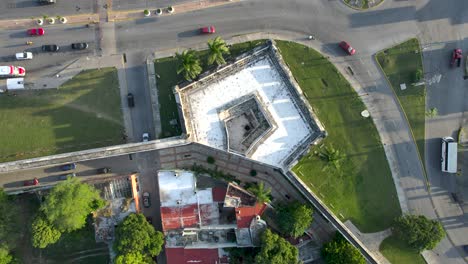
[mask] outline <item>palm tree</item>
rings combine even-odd
[[[226,63],[224,59],[223,54],[230,54],[229,49],[226,44],[225,41],[218,36],[214,39],[209,40],[207,44],[209,48],[208,66],[216,62],[217,65],[221,65]]]
[[[269,203],[270,201],[270,196],[271,190],[270,188],[266,189],[265,189],[263,181],[258,184],[256,184],[248,188],[247,190],[254,194],[256,197],[258,202],[263,203]]]
[[[176,57],[178,58],[180,64],[177,70],[177,74],[181,74],[182,73],[185,79],[189,81],[194,79],[201,73],[202,69],[200,65],[200,61],[195,53],[195,51],[191,50],[186,50],[181,53],[183,54],[176,53]]]
[[[336,170],[340,170],[341,162],[346,158],[345,154],[336,149],[331,146],[332,147],[325,147],[323,151],[319,153],[319,157],[323,159],[323,160],[327,162],[327,165],[322,169],[325,170],[331,167],[335,168]]]

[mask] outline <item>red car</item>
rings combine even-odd
[[[350,46],[350,44],[344,41],[340,42],[339,46],[344,50],[350,55],[354,55],[356,51],[355,50],[355,49]]]
[[[456,49],[454,49],[452,55],[451,62],[451,66],[455,65],[455,62],[457,62],[457,67],[460,67],[461,63],[462,55],[462,50],[458,48]]]
[[[43,28],[32,28],[34,29],[30,29],[26,32],[30,35],[33,36],[40,36],[44,35],[45,32]]]
[[[214,26],[207,26],[209,27],[204,27],[200,29],[200,33],[203,34],[212,34],[216,32],[216,30]]]
[[[39,180],[36,178],[32,179],[34,180],[28,180],[24,181],[24,184],[22,185],[27,186],[34,186],[39,184]]]

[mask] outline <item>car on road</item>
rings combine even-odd
[[[134,97],[132,93],[128,93],[127,98],[128,106],[130,107],[134,107],[135,103],[134,102]]]
[[[457,67],[460,67],[461,65],[461,60],[463,55],[462,54],[462,50],[458,48],[457,48],[453,50],[452,55],[451,61],[450,65],[452,66],[456,64],[454,63],[457,63]]]
[[[214,26],[206,26],[208,27],[204,27],[200,28],[200,33],[203,34],[212,34],[216,32],[216,30]]]
[[[37,0],[39,4],[44,5],[55,4],[56,2],[56,0]]]
[[[142,141],[144,142],[148,142],[150,138],[149,135],[149,133],[143,133],[142,137]]]
[[[143,204],[145,208],[149,208],[151,205],[150,198],[150,194],[148,192],[144,192],[143,195]]]
[[[15,56],[17,60],[29,60],[33,59],[33,56],[32,52],[23,52],[19,53],[16,53]]]
[[[356,51],[350,44],[345,41],[341,41],[343,42],[340,42],[339,46],[350,55],[354,55]]]
[[[59,176],[59,180],[68,180],[66,179],[71,178],[76,177],[76,174],[75,173],[71,173],[67,174],[64,174]]]
[[[42,51],[49,52],[55,52],[59,51],[59,46],[54,44],[46,44],[48,45],[43,45],[42,47]]]
[[[26,186],[34,186],[39,184],[39,180],[36,178],[32,179],[34,180],[28,180],[24,181],[23,185]]]
[[[43,36],[45,34],[45,30],[42,28],[34,28],[27,30],[28,35],[33,36]]]
[[[70,164],[65,164],[61,166],[60,165],[60,170],[65,171],[73,170],[76,169],[76,164],[74,163],[68,163]]]
[[[71,48],[77,50],[83,50],[88,48],[88,44],[86,43],[73,43],[72,45],[71,43]]]
[[[105,167],[97,169],[97,174],[106,174],[111,172],[111,168],[107,167]]]

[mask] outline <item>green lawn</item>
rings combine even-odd
[[[407,263],[416,264],[426,264],[423,258],[418,252],[411,249],[403,242],[399,240],[393,236],[391,236],[382,241],[379,249],[382,254],[393,264]]]
[[[181,129],[179,120],[178,111],[173,92],[173,87],[184,80],[182,76],[177,74],[177,59],[172,57],[163,58],[155,60],[155,71],[159,78],[157,78],[158,100],[160,107],[161,128],[162,132],[159,138],[163,138],[181,135]],[[251,49],[256,46],[265,42],[265,40],[258,40],[232,45],[230,49],[231,55],[226,57],[225,59],[233,58],[238,55]],[[209,67],[206,63],[208,52],[206,50],[198,52],[203,69],[205,70]],[[177,121],[177,125],[170,125],[172,120]]]
[[[390,226],[394,218],[400,215],[401,213],[394,185],[384,151],[377,131],[371,119],[365,119],[359,114],[366,108],[349,83],[342,77],[331,63],[319,53],[302,45],[290,42],[276,41],[283,57],[326,130],[329,134],[320,145],[333,147],[347,156],[341,163],[340,170],[333,168],[324,169],[326,163],[315,154],[324,150],[320,146],[312,147],[310,153],[302,158],[293,170],[328,206],[338,216],[343,220],[349,219],[363,232],[373,232],[382,230]]]
[[[425,119],[425,96],[426,94],[424,85],[416,87],[410,84],[415,82],[415,75],[418,70],[423,71],[422,61],[420,48],[418,40],[414,38],[401,44],[378,53],[376,56],[378,62],[384,71],[405,113],[415,139],[421,159],[424,160]],[[406,83],[407,89],[402,91],[399,84]]]
[[[0,162],[23,159],[117,144],[122,142],[122,134],[124,130],[121,111],[117,72],[115,68],[104,68],[100,70],[86,70],[76,76],[58,89],[34,90],[19,92],[15,95],[0,95],[0,129],[4,136],[0,137]]]

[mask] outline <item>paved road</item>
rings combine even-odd
[[[94,1],[84,0],[75,0],[71,1],[69,0],[59,1],[55,4],[51,5],[41,5],[37,3],[37,0],[2,0],[0,3],[0,17],[3,19],[13,18],[14,19],[18,18],[39,17],[46,15],[50,17],[71,15],[78,14],[83,14],[92,13],[94,9]]]
[[[449,70],[447,66],[450,49],[456,46],[465,47],[466,41],[468,17],[468,2],[453,0],[442,1],[434,0],[394,1],[388,0],[377,9],[365,12],[356,12],[345,7],[338,1],[316,1],[298,0],[286,3],[279,0],[253,0],[191,13],[116,23],[114,34],[116,53],[130,53],[138,51],[132,65],[137,65],[145,53],[173,48],[184,48],[205,42],[208,37],[196,35],[196,29],[202,26],[211,24],[215,25],[222,36],[226,38],[241,34],[258,32],[293,33],[305,35],[314,34],[323,44],[318,48],[332,55],[342,55],[335,45],[341,40],[346,39],[358,50],[357,56],[336,61],[343,66],[351,65],[356,75],[350,78],[370,93],[376,93],[380,88],[388,94],[390,88],[384,83],[378,82],[381,77],[370,59],[375,52],[411,37],[417,36],[428,49],[424,52],[425,76],[430,77],[439,73],[443,74],[440,84],[428,85],[428,107],[438,107],[441,117],[427,121],[426,132],[428,139],[426,157],[429,178],[433,187],[433,195],[434,203],[424,190],[424,178],[417,163],[414,143],[409,140],[407,126],[401,122],[401,113],[392,113],[387,120],[376,120],[381,136],[389,139],[386,151],[396,158],[389,163],[400,175],[397,182],[403,190],[403,196],[408,199],[408,210],[435,218],[437,212],[449,233],[450,239],[445,239],[430,256],[431,263],[462,263],[460,245],[468,243],[465,214],[449,197],[448,193],[456,187],[452,175],[442,175],[438,170],[440,148],[436,139],[443,135],[453,134],[464,121],[464,114],[466,110],[465,84],[461,79],[460,69]],[[135,139],[150,124],[150,119],[141,115],[150,109],[148,104],[132,113],[132,118],[139,127],[135,129]],[[141,81],[142,75],[130,70],[127,74],[128,78]],[[137,93],[137,98],[146,95],[138,89],[143,85],[135,83],[134,87],[128,88]],[[379,96],[374,97],[378,99],[368,102],[375,105],[379,105]],[[386,111],[381,107],[375,107],[381,111]]]

